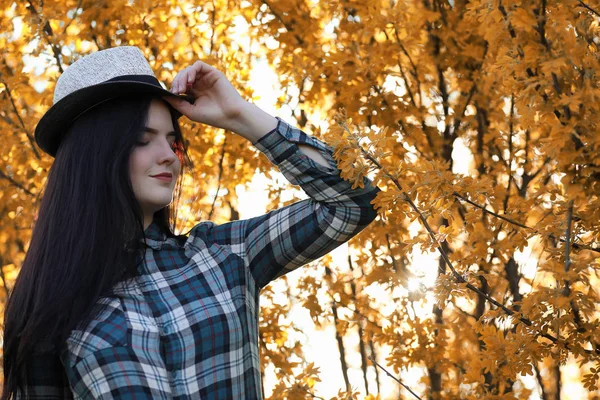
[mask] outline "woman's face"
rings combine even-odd
[[[149,110],[148,121],[133,152],[130,157],[129,171],[134,193],[144,213],[144,230],[151,224],[154,213],[170,204],[173,199],[173,190],[180,172],[180,162],[173,149],[176,138],[169,108],[162,100],[155,99],[151,102]],[[152,176],[165,173],[171,173],[171,179],[162,180]]]

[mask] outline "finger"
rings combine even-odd
[[[194,94],[195,97],[197,95],[193,89],[193,87],[195,80],[195,70],[192,68],[190,68],[187,75],[187,79],[185,83],[185,93],[190,94],[190,93]]]
[[[189,87],[189,83],[193,82],[192,73],[192,68],[188,67],[186,67],[182,74],[180,84],[181,93],[185,93],[188,87]]]
[[[165,101],[182,114],[188,116],[189,116],[193,108],[193,105],[182,99],[170,96],[166,96],[162,98]]]
[[[173,80],[172,85],[172,90],[171,90],[173,93],[180,94],[185,92],[185,83],[182,83],[182,81],[185,82],[187,78],[187,71],[190,67],[186,67],[178,73],[177,74]]]
[[[198,60],[191,67],[195,74],[194,77],[196,82],[197,81],[202,79],[206,76],[221,72],[219,70],[206,63],[202,61]]]
[[[179,111],[180,102],[175,99],[171,96],[163,96],[162,99],[164,101],[171,105],[174,108]]]
[[[171,84],[171,92],[174,93],[178,93],[178,88],[177,86],[178,82],[178,78],[179,74],[177,74],[173,80]]]
[[[189,69],[186,82],[188,87],[192,85],[194,82],[196,78],[196,72],[197,72],[195,68],[189,68]]]
[[[185,94],[187,90],[187,85],[190,68],[189,66],[182,70],[181,72],[181,76],[179,77],[178,84],[178,94]]]
[[[193,65],[194,69],[204,74],[205,74],[212,71],[218,71],[216,68],[200,60],[197,60]]]

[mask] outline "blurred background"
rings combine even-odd
[[[5,304],[24,258],[52,159],[37,148],[32,135],[38,119],[51,104],[55,81],[78,58],[104,48],[122,45],[139,46],[166,88],[178,71],[199,58],[221,70],[246,99],[333,146],[345,179],[369,176],[382,191],[375,203],[379,216],[366,230],[328,255],[272,283],[261,294],[260,342],[264,393],[269,399],[413,399],[597,399],[599,374],[598,281],[600,244],[600,158],[598,66],[600,6],[597,1],[561,0],[342,0],[330,1],[308,0],[145,0],[0,0],[0,305]],[[307,197],[298,187],[293,187],[248,141],[229,132],[184,120],[180,120],[197,170],[187,176],[175,233],[185,232],[204,219],[219,223],[256,216]]]

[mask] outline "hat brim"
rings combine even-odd
[[[178,95],[152,84],[138,81],[122,81],[109,81],[86,87],[69,94],[55,104],[42,116],[35,129],[35,141],[42,150],[53,157],[55,157],[63,134],[77,117],[94,106],[114,98],[130,95],[151,96],[161,97],[165,96],[182,98],[193,104],[194,99],[187,95]],[[182,117],[180,113],[168,104],[177,118]]]

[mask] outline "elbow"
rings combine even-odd
[[[320,222],[325,235],[340,242],[344,242],[350,239],[366,228],[376,217],[378,213],[368,201],[365,206],[357,207],[339,207],[331,206],[327,207],[327,217]]]

